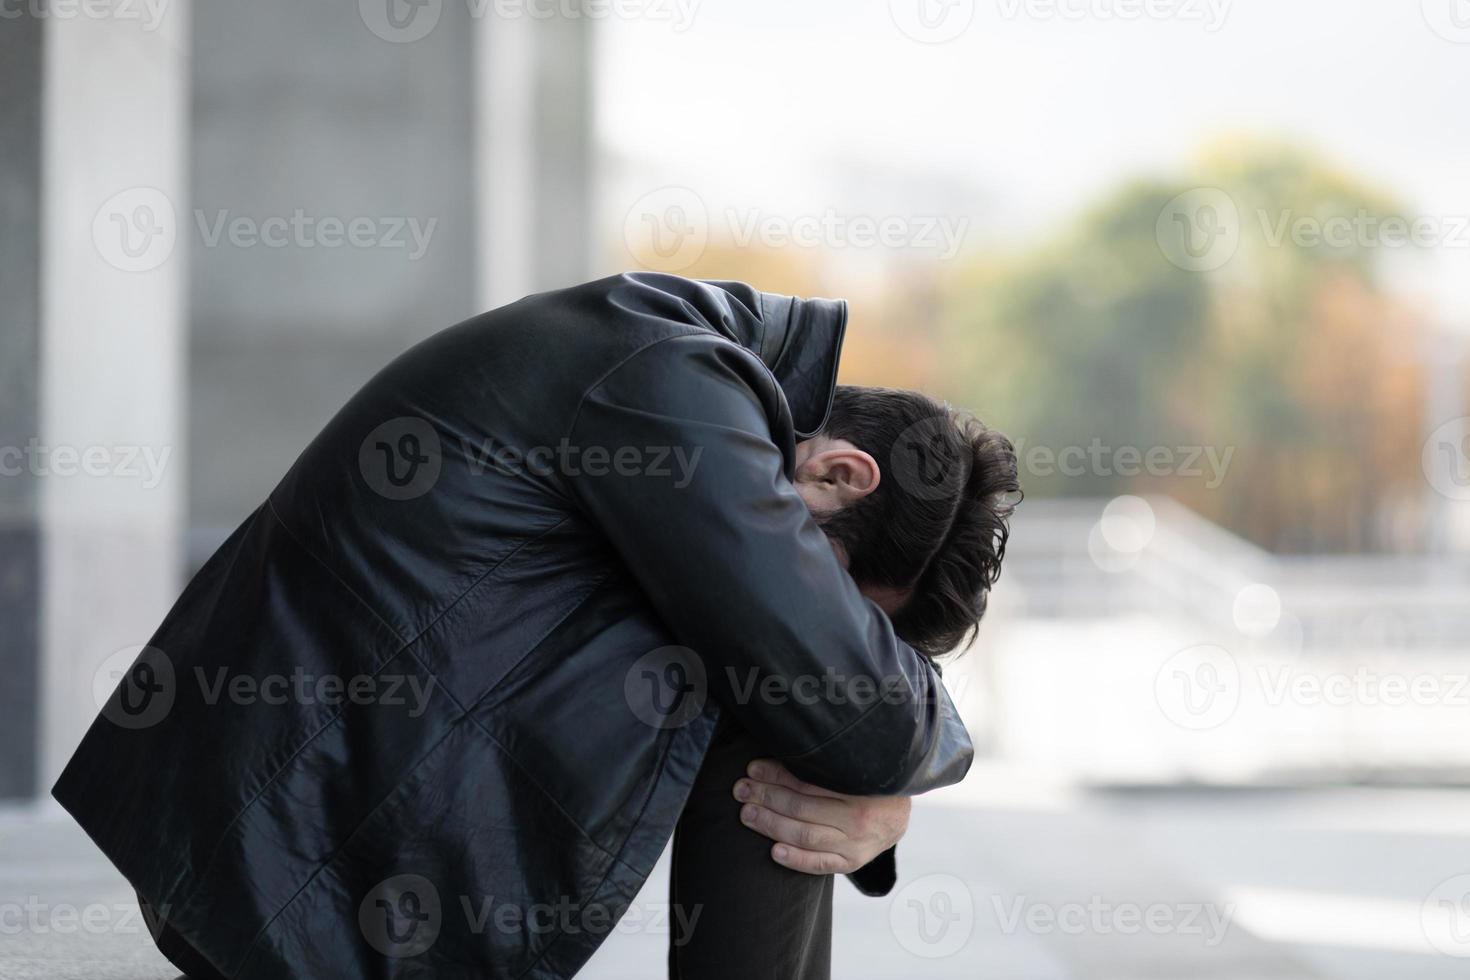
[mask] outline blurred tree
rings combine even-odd
[[[1025,484],[1033,495],[1099,495],[1126,492],[1166,492],[1264,546],[1284,550],[1361,550],[1394,546],[1384,508],[1410,506],[1417,485],[1422,384],[1416,321],[1392,304],[1375,280],[1378,254],[1392,243],[1381,222],[1396,215],[1392,201],[1303,150],[1234,140],[1208,149],[1189,183],[1136,182],[1119,189],[1051,243],[1022,258],[971,269],[950,300],[943,344],[958,375],[943,387],[968,389],[958,400],[975,404],[1021,442]],[[1195,272],[1170,262],[1160,223],[1182,193],[1221,189],[1234,207],[1239,244],[1219,268]],[[1172,460],[1169,475],[1132,474],[1152,450]],[[1213,486],[1210,456],[1188,459],[1198,446],[1229,465],[1223,482]],[[1070,446],[1072,463],[1064,473],[1056,459]]]

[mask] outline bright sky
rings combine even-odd
[[[598,131],[604,154],[603,218],[617,228],[633,199],[668,183],[692,188],[710,205],[808,213],[828,207],[883,213],[885,209],[960,209],[973,216],[972,242],[1032,237],[1127,175],[1175,171],[1208,137],[1224,133],[1280,135],[1308,142],[1401,195],[1417,216],[1470,217],[1470,0],[613,0],[615,10],[643,10],[642,18],[614,15],[603,21],[598,41]],[[1438,273],[1437,291],[1461,289],[1470,320],[1470,274]],[[1470,262],[1469,230],[1458,248],[1441,249],[1440,261]],[[920,43],[899,24],[922,36],[957,35],[943,43]]]

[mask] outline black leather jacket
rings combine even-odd
[[[853,586],[791,484],[795,440],[820,430],[830,405],[846,312],[840,301],[802,300],[664,275],[628,274],[525,299],[436,334],[392,362],[344,406],[261,505],[199,571],[93,725],[53,792],[147,901],[226,977],[570,977],[586,961],[638,890],[669,837],[721,711],[727,711],[804,779],[852,794],[911,794],[960,780],[971,761],[970,742],[931,665],[895,637],[887,618]]]

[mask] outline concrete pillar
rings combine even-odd
[[[360,0],[355,4],[303,4],[296,0],[215,1],[195,7],[194,95],[190,387],[190,563],[197,564],[263,498],[310,438],[352,392],[401,350],[437,329],[530,292],[587,279],[594,245],[590,204],[590,20],[581,16],[484,3]],[[394,247],[270,246],[229,231],[238,220],[247,230],[299,212],[311,221],[409,219],[432,231],[421,254]]]
[[[187,207],[185,148],[187,135],[188,3],[171,3],[57,7],[44,19],[41,202],[41,289],[38,451],[34,460],[41,527],[41,638],[42,684],[41,789],[47,789],[97,711],[96,674],[116,651],[146,643],[179,591],[184,478],[181,438],[186,253],[179,220]]]
[[[591,162],[594,133],[591,96],[593,23],[575,0],[557,6],[557,15],[532,16],[528,6],[508,5],[500,15],[490,3],[475,23],[478,46],[477,148],[479,273],[477,294],[483,308],[493,308],[533,292],[574,284],[589,277],[597,247],[592,197]]]
[[[462,2],[405,3],[401,0],[302,3],[298,0],[210,0],[195,7],[192,152],[190,414],[192,563],[200,562],[265,497],[307,443],[354,391],[396,355],[424,336],[478,312],[475,295],[474,50],[468,7]],[[343,233],[354,226],[362,230],[354,243]]]
[[[23,451],[39,431],[40,281],[40,210],[43,22],[23,7],[18,17],[3,24],[0,35],[0,111],[0,233],[0,310],[4,310],[0,341],[0,626],[0,668],[6,680],[0,686],[0,746],[0,799],[33,796],[38,790],[40,586],[40,548],[39,479],[26,464]]]

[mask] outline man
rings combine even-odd
[[[159,945],[186,973],[240,978],[402,976],[571,977],[608,933],[642,883],[674,827],[722,717],[812,785],[847,794],[906,796],[959,780],[970,763],[970,743],[929,660],[896,636],[888,614],[860,592],[841,564],[866,560],[820,531],[797,485],[798,444],[821,432],[832,398],[846,307],[668,276],[631,274],[528,298],[437,334],[396,359],[344,406],[261,506],[202,568],[126,675],[53,791],[133,885],[160,928]],[[925,466],[914,477],[941,509],[973,481],[972,467]],[[901,620],[914,583],[881,573],[870,584]],[[863,473],[848,464],[818,483],[830,496]]]

